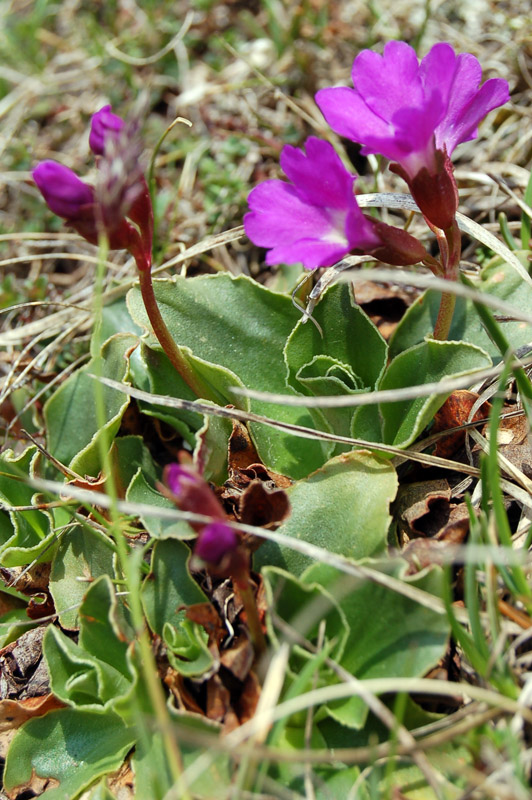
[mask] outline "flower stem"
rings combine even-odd
[[[461,236],[456,220],[452,226],[444,232],[444,236],[438,236],[444,269],[444,277],[452,282],[458,280],[461,251]],[[450,331],[456,302],[456,294],[444,292],[441,297],[440,305],[433,333],[434,338],[440,340],[447,340]]]
[[[454,293],[444,293],[442,295],[433,334],[433,339],[446,340],[448,337],[451,326],[456,301],[456,297]]]
[[[154,292],[150,268],[140,267],[137,261],[141,293],[147,314],[155,335],[163,350],[178,373],[195,395],[201,397],[219,402],[220,397],[213,397],[214,393],[199,380],[183,357],[168,329],[163,319]]]
[[[231,568],[233,583],[237,590],[244,607],[250,636],[255,652],[257,659],[266,652],[267,646],[259,616],[255,597],[251,587],[250,580],[249,565],[247,561],[248,555],[238,550],[235,552]]]

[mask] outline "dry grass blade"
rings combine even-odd
[[[259,527],[235,522],[231,524],[236,530],[268,540],[298,552],[319,563],[328,564],[344,574],[360,580],[373,582],[399,594],[437,613],[445,615],[447,611],[442,601],[433,595],[407,582],[379,570],[378,568],[356,563],[335,553],[305,541],[287,536],[278,531],[269,531]],[[212,517],[171,509],[157,508],[148,504],[136,503],[119,500],[115,502],[106,494],[73,486],[67,486],[59,482],[35,478],[28,481],[29,485],[40,491],[49,492],[56,496],[62,497],[66,503],[70,499],[95,507],[108,508],[112,506],[121,513],[138,517],[143,515],[172,520],[183,520],[188,522],[207,523],[212,522]],[[525,560],[521,552],[490,546],[477,545],[464,547],[450,545],[446,550],[446,560],[450,563],[482,563],[488,558],[501,565],[523,564]],[[455,615],[460,621],[468,622],[468,614],[464,609],[456,608]]]
[[[523,280],[532,286],[532,278],[511,250],[493,234],[463,214],[457,213],[456,217],[460,229],[499,255],[516,270]],[[399,209],[419,212],[419,209],[410,195],[395,193],[377,193],[356,196],[360,207],[382,207],[390,209]]]
[[[522,714],[527,721],[532,724],[532,711],[514,700],[489,689],[464,683],[454,683],[437,679],[395,678],[387,678],[352,681],[316,689],[279,704],[274,712],[274,720],[279,720],[300,712],[314,705],[319,705],[353,696],[363,696],[364,691],[377,695],[385,693],[397,694],[401,692],[416,693],[438,697],[460,697],[481,701],[492,707],[511,714]],[[256,714],[252,719],[225,737],[225,745],[232,748],[240,746],[252,736],[263,726],[264,720]],[[184,773],[184,779],[191,785],[215,757],[214,753],[209,752],[201,755]],[[176,796],[169,793],[168,798]]]
[[[482,382],[488,379],[495,378],[502,373],[504,365],[500,364],[494,367],[480,370],[470,371],[460,377],[444,379],[440,381],[390,390],[380,390],[352,395],[302,397],[258,391],[239,387],[231,388],[235,393],[251,398],[273,403],[294,406],[324,408],[332,408],[355,407],[380,403],[386,403],[399,402],[437,395],[449,394],[458,389],[468,388],[475,383]],[[513,366],[518,367],[532,365],[532,358],[513,362]],[[372,448],[381,446],[371,444]]]
[[[450,470],[454,470],[479,477],[479,470],[475,467],[450,460],[388,445],[332,434],[327,432],[283,422],[250,412],[237,409],[211,405],[197,401],[189,401],[162,395],[152,394],[110,379],[92,375],[92,377],[108,386],[147,403],[196,412],[205,415],[258,423],[289,432],[299,437],[328,441],[332,441],[350,445],[354,448],[359,448],[391,454],[403,460],[411,459],[417,462]],[[474,373],[482,378],[483,373]],[[363,395],[369,399],[371,394]],[[279,402],[283,402],[281,394]],[[303,405],[299,399],[298,405]],[[353,402],[345,405],[355,405]],[[490,377],[493,371],[489,370]],[[304,405],[310,405],[305,401]]]

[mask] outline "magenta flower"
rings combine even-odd
[[[267,264],[302,262],[307,269],[331,265],[353,250],[369,251],[379,245],[381,240],[374,232],[371,221],[365,218],[358,206],[353,191],[354,177],[347,171],[330,143],[311,137],[306,142],[306,154],[294,147],[288,145],[284,147],[280,157],[281,166],[291,183],[275,179],[266,181],[253,189],[249,196],[250,212],[244,216],[245,232],[254,244],[270,249],[265,260]]]
[[[118,139],[119,135],[123,129],[125,124],[123,119],[111,112],[111,106],[109,105],[103,107],[91,117],[91,129],[89,137],[89,145],[92,151],[96,155],[104,155],[106,142],[110,139]]]
[[[478,88],[483,74],[478,60],[471,54],[456,54],[448,43],[435,44],[419,64],[414,48],[403,42],[393,41],[386,44],[382,56],[369,50],[362,51],[355,59],[352,71],[354,89],[344,87],[323,89],[316,94],[316,101],[329,124],[339,134],[363,145],[362,154],[378,153],[398,164],[411,180],[425,167],[432,175],[438,170],[436,151],[444,151],[449,157],[456,146],[477,136],[477,126],[488,112],[509,100],[508,83],[502,79],[490,79]]]
[[[32,173],[33,178],[48,206],[53,212],[67,220],[78,218],[84,211],[94,203],[94,190],[86,184],[69,168],[51,160],[39,163]]]

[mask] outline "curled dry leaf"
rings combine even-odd
[[[434,536],[441,528],[442,520],[448,517],[449,502],[451,498],[451,489],[446,479],[439,479],[435,480],[419,482],[403,485],[399,490],[395,505],[400,541],[403,543],[415,537]]]
[[[41,716],[52,710],[60,708],[65,705],[50,693],[46,694],[38,697],[28,697],[22,700],[11,700],[7,699],[0,701],[0,758],[5,758],[10,743],[16,732],[20,726],[32,717]]]
[[[460,426],[470,421],[477,421],[488,418],[491,406],[487,401],[483,403],[470,420],[469,416],[474,404],[478,400],[479,394],[465,390],[457,390],[451,394],[436,414],[434,420],[433,432],[436,433]],[[434,455],[445,458],[449,458],[464,445],[465,437],[465,431],[458,431],[439,440],[436,446]]]
[[[0,699],[18,699],[46,694],[49,690],[48,678],[42,656],[42,642],[46,628],[44,625],[23,634],[15,641],[0,650]]]
[[[10,568],[0,567],[0,575],[7,585],[15,588],[24,594],[31,595],[37,592],[45,591],[48,589],[51,565],[50,561],[43,563],[37,563],[30,567],[16,567]]]

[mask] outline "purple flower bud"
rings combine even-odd
[[[190,467],[174,463],[166,466],[163,473],[163,478],[170,491],[174,496],[174,501],[181,510],[203,515],[218,520],[225,520],[224,510],[216,495],[206,481]],[[199,533],[203,528],[205,523],[191,523],[192,527]]]
[[[191,484],[203,483],[202,479],[192,470],[177,463],[170,463],[165,470],[165,482],[172,493],[178,497],[183,493],[185,487],[184,484]]]
[[[109,105],[103,107],[92,116],[91,125],[91,129],[89,137],[89,145],[92,151],[96,155],[104,155],[106,143],[109,139],[117,139],[123,128],[125,123],[120,117],[111,112],[111,106]]]
[[[39,164],[33,171],[32,175],[48,206],[55,214],[69,220],[79,217],[83,210],[94,202],[94,194],[93,189],[79,179],[77,175],[67,167],[56,162],[48,160]]]
[[[235,549],[238,543],[238,538],[234,530],[227,524],[223,522],[217,521],[209,524],[204,527],[199,534],[195,547],[195,555],[204,561],[215,564],[219,562],[225,555]]]

